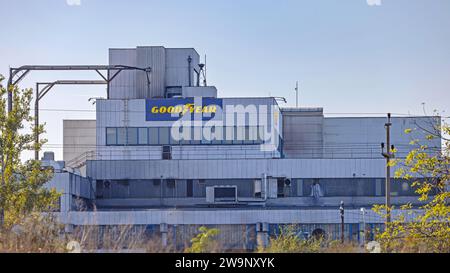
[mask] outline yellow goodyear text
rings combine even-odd
[[[151,113],[158,114],[174,114],[199,113],[216,113],[217,109],[217,105],[200,106],[196,106],[193,104],[184,104],[186,105],[168,106],[156,106],[152,107],[151,112]]]

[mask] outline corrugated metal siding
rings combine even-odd
[[[284,142],[283,151],[286,158],[322,158],[323,154],[323,115],[321,111],[319,112],[289,112],[283,113],[283,136]]]
[[[96,120],[63,120],[63,160],[67,162],[89,151],[96,151]]]
[[[196,76],[193,71],[194,67],[198,72],[199,68],[198,65],[200,60],[199,55],[193,48],[166,48],[166,86],[189,86],[189,72],[191,75],[191,83],[194,87],[196,83]],[[192,59],[190,73],[189,70],[188,58],[190,55]]]
[[[374,158],[380,156],[380,144],[386,140],[384,123],[386,123],[386,118],[380,117],[372,117],[350,118],[346,117],[344,118],[325,118],[324,121],[323,137],[324,141],[324,157],[329,158]],[[396,157],[405,157],[413,147],[409,145],[410,141],[417,138],[431,147],[441,147],[440,139],[436,139],[429,141],[425,139],[427,133],[421,130],[414,131],[410,134],[403,133],[407,129],[412,129],[420,127],[433,131],[432,124],[439,124],[438,120],[428,117],[400,117],[402,118],[392,117],[391,136],[391,142],[397,149]]]
[[[223,98],[223,108],[225,112],[224,120],[228,125],[232,117],[234,120],[234,124],[237,124],[237,120],[238,116],[236,113],[227,113],[227,106],[238,106],[240,105],[246,107],[250,106],[255,106],[258,114],[258,123],[262,124],[260,119],[259,121],[259,117],[266,117],[265,123],[266,121],[267,126],[272,127],[274,115],[273,111],[272,106],[278,107],[274,99],[266,97],[260,98],[254,97],[256,98]],[[249,117],[247,114],[245,117],[245,123],[248,124],[249,122]]]
[[[76,212],[62,213],[58,214],[62,223],[68,223],[78,225],[118,225],[122,224],[131,225],[154,224],[165,223],[171,225],[213,225],[228,224],[287,223],[315,224],[319,223],[338,224],[341,220],[337,210],[319,210],[315,209],[311,210],[291,210],[285,209],[281,210],[273,209],[269,210],[265,209],[231,209],[190,210],[154,209],[156,210],[138,211],[107,211],[85,212]],[[348,209],[346,212],[346,224],[362,222],[362,215],[359,209]],[[386,220],[371,210],[366,210],[366,221],[369,223],[382,223]],[[413,215],[404,214],[406,211],[392,210],[393,217],[397,217],[401,214],[406,215],[406,220],[411,221]],[[415,211],[420,214],[420,209]]]
[[[144,98],[163,97],[165,89],[165,47],[137,47],[136,51],[137,57],[137,65],[142,68],[151,66],[152,70],[150,80],[150,86],[148,86],[147,77],[146,73],[143,71],[136,71],[136,88],[137,96],[133,98],[138,98],[142,99]]]
[[[250,179],[261,178],[264,173],[268,175],[281,177],[284,176],[292,178],[333,178],[384,177],[385,173],[385,161],[382,159],[248,159],[242,160],[132,160],[88,161],[87,175],[96,179],[157,179],[162,176],[180,179]],[[360,165],[354,161],[361,161]]]
[[[121,72],[110,82],[110,95],[109,93],[111,99],[118,99],[133,98],[137,96],[136,91],[136,71],[132,70],[126,70]],[[120,65],[137,66],[136,53],[136,49],[109,49],[109,65]],[[110,77],[116,72],[111,70]]]

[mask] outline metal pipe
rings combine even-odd
[[[192,59],[190,55],[189,54],[187,61],[188,59],[188,73],[189,83],[189,87],[193,86],[192,85],[191,74],[191,65]]]
[[[107,95],[107,99],[111,98],[110,97],[110,79],[109,81],[110,77],[110,72],[108,69],[107,74],[107,89],[106,87]]]

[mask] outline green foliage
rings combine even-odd
[[[425,203],[415,210],[411,204],[407,204],[401,207],[405,212],[396,217],[386,225],[385,230],[377,235],[377,240],[381,243],[382,249],[386,252],[450,252],[450,194],[448,190],[450,178],[450,140],[444,136],[449,135],[450,129],[448,124],[444,123],[434,127],[434,132],[425,131],[429,133],[423,141],[429,141],[439,137],[442,142],[442,150],[431,147],[427,144],[420,144],[420,140],[416,139],[410,143],[416,146],[405,158],[396,162],[399,167],[395,173],[395,177],[406,179],[419,195],[418,200]],[[376,205],[372,210],[385,217],[394,207],[387,208],[383,205]],[[407,130],[408,134],[413,130]]]
[[[192,244],[191,247],[186,249],[185,252],[190,253],[201,253],[216,252],[219,248],[219,246],[215,238],[220,232],[220,230],[214,228],[210,229],[204,226],[203,226],[199,228],[199,232],[191,241]]]
[[[32,99],[32,89],[19,90],[18,86],[10,86],[9,89],[13,96],[13,107],[11,112],[7,112],[7,90],[1,83],[4,78],[0,75],[0,170],[1,174],[0,189],[0,212],[3,211],[4,215],[4,226],[9,227],[24,220],[31,212],[51,211],[56,205],[59,195],[55,190],[46,190],[42,185],[52,177],[52,171],[42,169],[39,161],[33,160],[22,162],[21,155],[24,151],[29,151],[35,148],[40,149],[45,142],[43,139],[38,143],[34,143],[34,134],[43,134],[44,130],[42,124],[36,128],[32,127],[32,133],[26,133],[26,125],[32,124],[33,118],[30,114],[30,107]]]
[[[296,232],[296,225],[289,225],[280,228],[280,233],[275,237],[271,239],[268,248],[259,248],[257,252],[276,253],[316,253],[320,252],[324,238],[313,238],[306,240],[299,238]]]

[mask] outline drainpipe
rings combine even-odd
[[[264,196],[263,200],[265,201],[267,200],[268,190],[267,174],[265,173],[263,173],[264,189]]]

